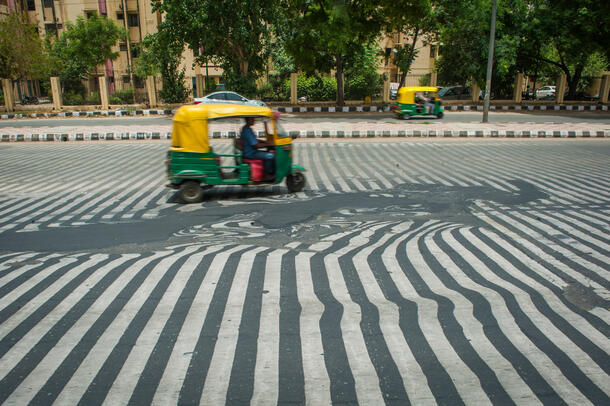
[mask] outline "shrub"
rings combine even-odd
[[[308,96],[310,100],[317,101],[330,101],[335,100],[337,87],[335,78],[315,76],[307,76],[304,74],[299,74],[297,77],[297,93],[299,97]],[[283,94],[290,94],[290,81],[288,78],[284,83],[284,90]]]
[[[116,90],[114,94],[109,99],[111,104],[132,104],[133,102],[134,90],[132,87],[122,90]]]
[[[372,99],[376,97],[381,92],[383,85],[383,76],[374,71],[370,72],[358,73],[345,79],[345,98],[349,100],[361,100],[368,96]]]
[[[100,104],[101,102],[100,96],[99,92],[92,92],[87,98],[87,104]]]
[[[84,104],[84,99],[82,95],[82,94],[70,91],[63,94],[63,104],[66,105],[80,105]]]

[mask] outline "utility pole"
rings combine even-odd
[[[487,68],[485,93],[484,100],[483,117],[482,122],[487,124],[488,120],[489,105],[491,86],[491,79],[493,62],[494,46],[495,32],[496,18],[497,0],[493,0],[491,21],[489,46]]]

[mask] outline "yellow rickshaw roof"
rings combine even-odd
[[[237,104],[198,104],[196,105],[186,105],[179,108],[174,116],[173,121],[186,122],[193,120],[206,120],[229,117],[245,117],[249,116],[258,117],[272,117],[274,111],[267,107],[253,106]]]
[[[439,88],[432,86],[419,86],[415,87],[403,87],[398,90],[399,94],[415,92],[437,92]]]

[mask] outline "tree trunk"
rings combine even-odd
[[[568,95],[571,96],[575,96],[577,91],[577,87],[580,80],[582,76],[583,68],[584,70],[584,65],[580,64],[575,69],[574,73],[568,82]]]
[[[342,55],[336,53],[335,57],[336,69],[337,95],[337,106],[345,106],[344,94],[343,67]]]

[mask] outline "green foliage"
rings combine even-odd
[[[256,95],[257,91],[255,76],[250,74],[244,75],[237,71],[229,70],[231,71],[223,71],[223,77],[225,84],[226,82],[227,89],[237,92],[247,97],[253,97]]]
[[[432,0],[387,0],[389,1],[382,1],[383,8],[384,24],[386,31],[391,33],[396,32],[402,36],[407,35],[407,42],[403,44],[396,44],[392,50],[392,60],[400,71],[400,86],[403,86],[407,75],[411,70],[412,65],[419,53],[418,42],[423,40],[423,44],[427,44],[437,39],[438,29],[438,7],[432,7]]]
[[[65,93],[64,92],[62,99],[63,104],[66,105],[70,106],[75,105],[80,105],[84,104],[84,100],[83,96],[81,92],[69,91]]]
[[[382,27],[381,10],[379,1],[370,1],[364,2],[352,0],[321,0],[316,2],[306,1],[292,1],[293,7],[285,10],[291,23],[286,29],[285,35],[288,54],[292,56],[299,67],[310,74],[317,72],[328,72],[334,67],[337,83],[337,105],[344,105],[343,69],[355,55],[363,52],[363,47],[374,42]]]
[[[65,91],[82,92],[84,88],[80,82],[96,71],[98,65],[104,64],[107,58],[113,60],[119,56],[119,52],[113,52],[112,47],[116,45],[119,39],[125,36],[125,30],[106,17],[95,14],[88,20],[79,15],[75,23],[67,23],[66,29],[57,40],[53,41],[47,38],[46,47],[50,55],[50,59],[47,65],[47,72],[49,76],[59,76]]]
[[[37,26],[29,22],[25,13],[11,13],[0,20],[0,77],[12,79],[35,78],[40,78],[44,76],[44,67],[46,63],[46,57],[43,44],[36,31]]]
[[[157,33],[146,36],[142,42],[140,55],[134,69],[135,74],[142,78],[160,73],[162,77],[162,88],[159,92],[161,99],[167,103],[181,103],[185,101],[189,95],[189,91],[184,82],[185,72],[184,68],[180,69],[181,57],[184,45],[167,26],[161,25]]]
[[[134,89],[130,87],[122,90],[116,90],[114,94],[109,97],[110,104],[129,104],[133,102],[134,93]]]
[[[99,92],[93,92],[89,94],[87,98],[87,104],[93,105],[100,104],[101,102],[101,100]]]
[[[362,52],[355,55],[346,66],[345,73],[346,80],[345,85],[345,97],[349,100],[359,100],[369,96],[373,98],[381,92],[383,85],[383,75],[377,74],[377,61],[378,59],[376,49],[373,45],[368,45],[362,48]]]
[[[252,89],[251,78],[255,79],[265,66],[271,37],[271,31],[278,13],[279,0],[153,0],[153,9],[162,13],[165,18],[159,30],[168,30],[176,40],[187,44],[189,48],[200,52],[196,62],[203,65],[208,62],[220,64],[232,83],[231,88],[235,90]],[[243,78],[238,80],[237,75]]]
[[[330,101],[334,99],[337,91],[337,84],[335,78],[312,75],[308,75],[304,73],[299,73],[297,76],[297,93],[299,97],[307,96],[311,101]],[[288,99],[290,92],[290,80],[286,80],[284,83],[284,88],[283,95]]]

